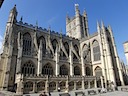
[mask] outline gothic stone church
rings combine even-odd
[[[43,91],[48,92],[57,91],[59,87],[61,91],[67,91],[83,89],[92,88],[111,87],[112,85],[117,86],[124,85],[123,72],[122,72],[120,60],[118,55],[114,38],[112,30],[110,26],[106,27],[102,21],[100,25],[97,21],[97,32],[91,35],[89,34],[88,21],[87,15],[85,10],[81,15],[78,4],[75,4],[75,16],[71,17],[67,16],[66,19],[66,35],[50,30],[50,28],[46,29],[23,22],[22,19],[19,21],[17,21],[17,11],[16,6],[10,11],[9,18],[7,23],[6,28],[3,45],[3,51],[0,58],[0,90],[7,90],[12,91],[15,89],[16,93],[20,94],[29,93],[38,93]]]

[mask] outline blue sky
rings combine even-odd
[[[20,20],[21,16],[23,16],[23,22],[27,22],[27,23],[35,25],[37,20],[38,22],[38,26],[45,28],[47,28],[51,25],[51,29],[59,32],[62,28],[63,33],[65,33],[65,19],[67,12],[71,17],[75,15],[74,11],[74,4],[78,3],[79,4],[79,8],[81,12],[82,13],[84,9],[86,10],[88,17],[89,26],[89,30],[90,34],[96,32],[96,24],[97,20],[99,21],[103,20],[106,26],[109,25],[111,25],[113,30],[118,51],[120,58],[124,60],[126,62],[124,53],[123,44],[124,42],[128,40],[128,4],[128,0],[5,0],[0,11],[0,47],[2,46],[1,43],[2,42],[4,33],[10,10],[12,9],[15,4],[17,5],[18,15],[17,19]]]

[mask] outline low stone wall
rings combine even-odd
[[[122,86],[118,87],[119,92],[120,91],[123,91],[128,92],[128,86]]]

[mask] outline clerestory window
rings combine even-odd
[[[93,43],[93,60],[96,61],[100,60],[100,48],[99,43],[95,40]]]
[[[23,55],[31,55],[31,49],[32,41],[31,37],[29,33],[27,33],[23,35]]]

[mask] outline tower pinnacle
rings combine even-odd
[[[79,4],[75,4],[75,10],[76,14],[79,14]]]

